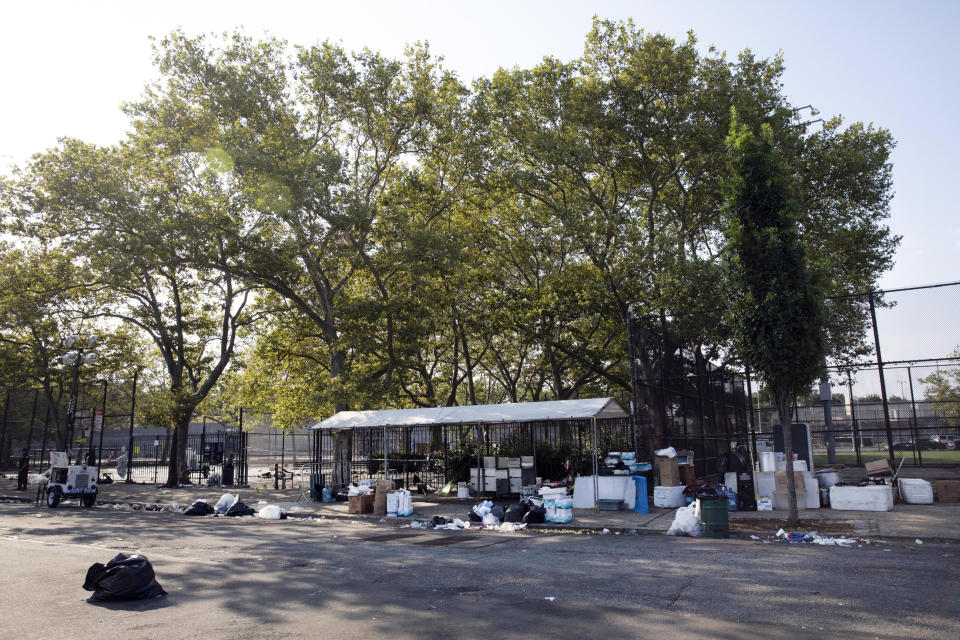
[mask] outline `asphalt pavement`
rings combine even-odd
[[[320,517],[265,521],[254,518],[190,518],[174,512],[62,506],[55,510],[8,502],[0,505],[0,639],[104,637],[135,638],[524,638],[543,635],[563,637],[766,638],[960,638],[960,586],[957,543],[873,542],[847,548],[746,540],[710,540],[612,532],[607,535],[430,531],[386,527],[378,521]],[[90,605],[81,587],[87,568],[120,552],[143,554],[150,559],[168,595],[153,600]]]

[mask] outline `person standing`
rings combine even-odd
[[[18,463],[17,490],[22,491],[27,489],[27,482],[29,467],[29,458],[28,449],[23,448]]]

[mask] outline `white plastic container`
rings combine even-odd
[[[835,486],[830,487],[830,504],[832,509],[839,510],[870,511],[888,511],[893,509],[893,498],[892,485],[870,485],[862,487],[856,486]]]
[[[561,499],[555,500],[554,514],[554,518],[553,522],[560,523],[568,523],[572,522],[573,516],[573,500],[569,498],[563,498]]]
[[[395,491],[387,492],[386,509],[387,509],[386,516],[389,517],[395,517],[398,515],[398,511],[400,499],[399,493]]]
[[[774,472],[776,469],[776,454],[771,451],[760,453],[760,470],[763,472]]]
[[[685,500],[683,494],[685,487],[684,485],[677,486],[658,486],[654,487],[654,507],[674,508],[680,507],[685,505]]]
[[[922,479],[902,478],[898,480],[900,494],[904,502],[911,504],[933,504],[933,489],[931,483]]]

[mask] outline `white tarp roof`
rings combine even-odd
[[[312,429],[348,429],[365,427],[492,423],[574,419],[627,417],[627,412],[612,398],[587,399],[460,406],[414,409],[354,411],[343,411],[314,425]]]

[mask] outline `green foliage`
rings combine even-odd
[[[729,205],[728,259],[731,312],[735,350],[769,387],[783,419],[787,402],[796,394],[805,391],[820,372],[822,358],[827,348],[823,328],[826,317],[822,289],[809,272],[797,221],[797,202],[791,174],[778,150],[771,126],[763,125],[757,134],[734,121],[729,139],[733,169],[726,191]]]
[[[948,369],[936,371],[923,378],[919,379],[920,383],[927,385],[924,391],[925,399],[933,402],[934,410],[943,416],[956,419],[960,417],[960,366]],[[951,357],[960,358],[960,347],[954,349]]]
[[[796,225],[790,236],[806,246],[811,275],[831,293],[870,290],[890,264],[897,240],[884,225],[891,193],[888,131],[833,118],[814,136],[795,123],[781,87],[784,61],[700,50],[693,35],[677,40],[638,29],[633,23],[598,20],[591,26],[582,56],[570,62],[547,58],[533,67],[502,70],[467,87],[422,44],[393,59],[367,50],[353,54],[330,42],[303,47],[237,34],[192,37],[178,31],[156,42],[155,59],[161,78],[126,108],[132,135],[110,148],[67,139],[0,185],[5,231],[51,253],[55,278],[84,284],[81,291],[58,292],[33,315],[43,345],[72,321],[124,321],[134,344],[146,335],[164,379],[151,381],[151,392],[217,406],[217,414],[243,406],[269,415],[285,430],[346,407],[409,407],[615,395],[630,389],[624,316],[719,309],[730,299],[721,255],[728,244],[723,187],[732,180],[726,145],[733,107],[742,125],[757,133],[765,123],[794,179],[789,198]],[[707,358],[727,355],[734,329],[714,314],[676,314],[670,332]],[[867,312],[861,301],[845,297],[831,302],[825,325],[834,357],[861,353]],[[0,349],[0,373],[14,377],[37,366],[20,336]],[[6,280],[23,268],[25,280],[45,277],[33,266],[8,259]],[[775,292],[797,286],[783,275],[764,306],[780,304]],[[153,417],[178,414],[179,399]],[[15,317],[19,298],[0,302]],[[50,311],[69,319],[48,327]]]

